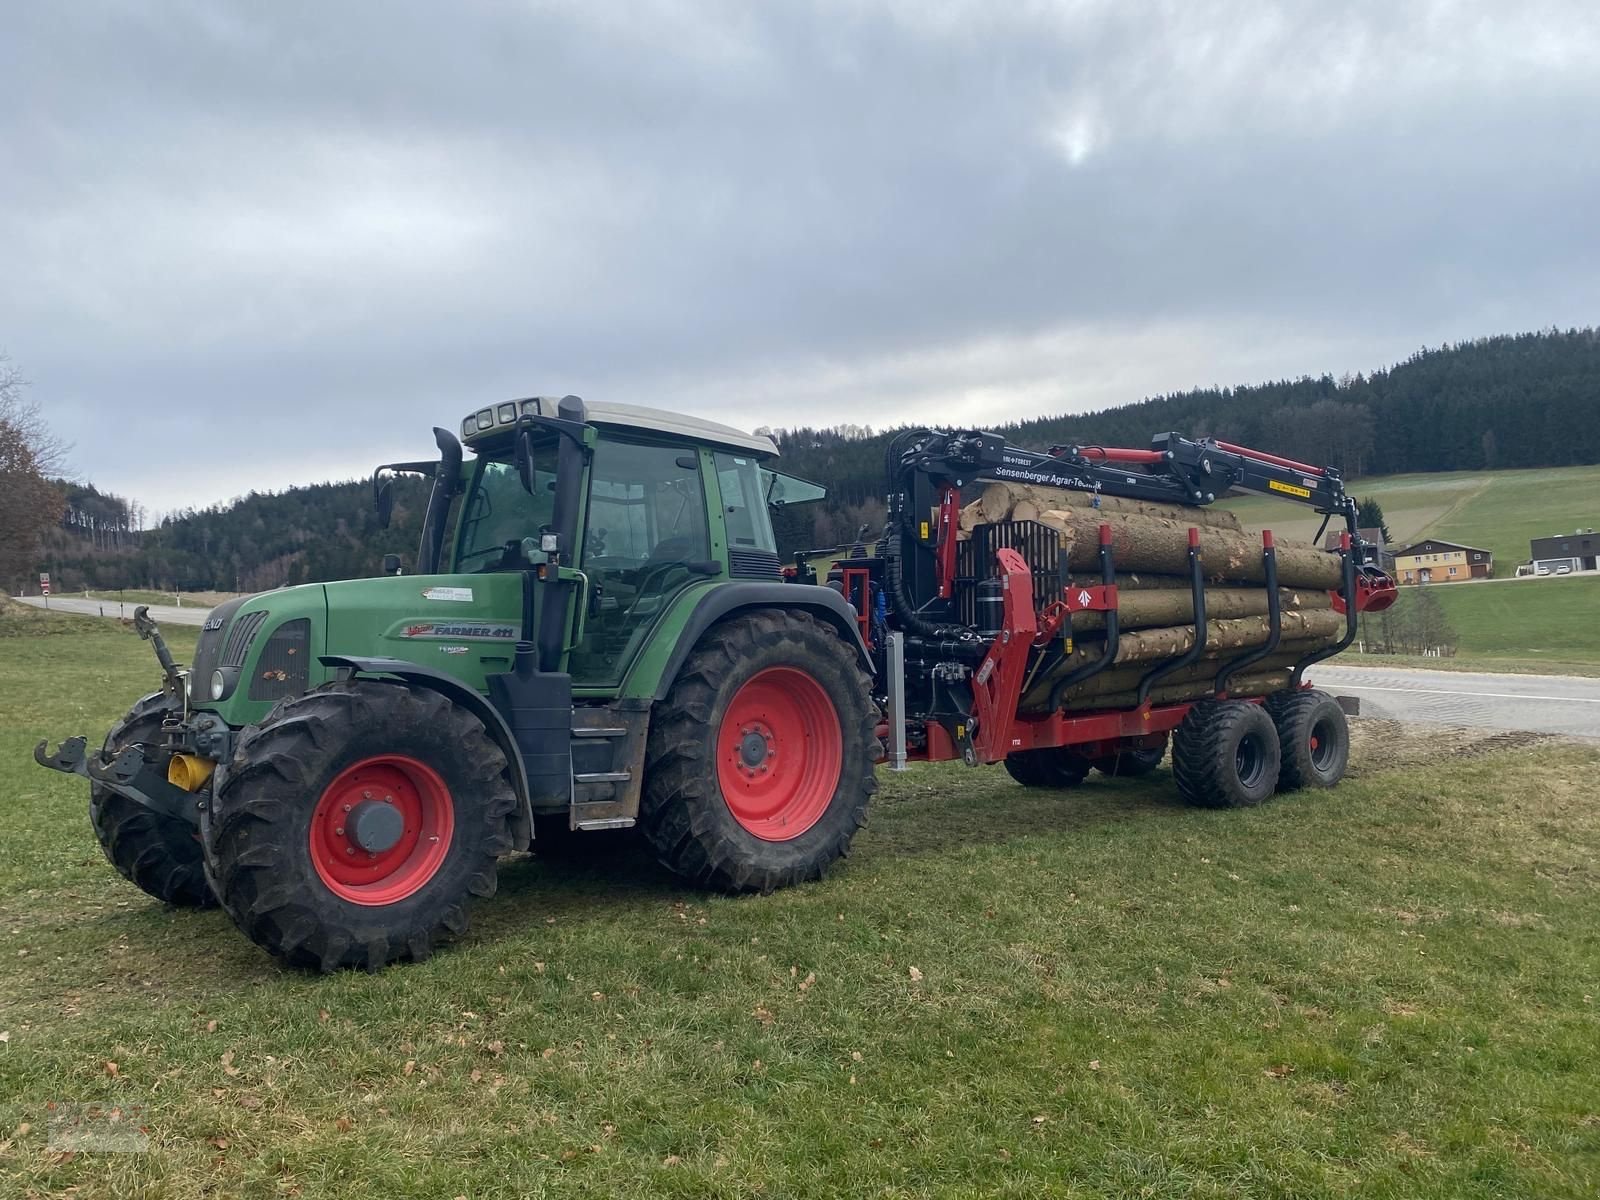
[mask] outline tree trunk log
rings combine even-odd
[[[1241,526],[1236,514],[1227,509],[1187,506],[1111,496],[1101,496],[1098,508],[1093,507],[1091,494],[1017,483],[994,482],[987,485],[981,497],[964,508],[963,515],[971,509],[977,519],[971,523],[991,523],[1008,519],[1037,520],[1043,511],[1058,511],[1124,515],[1137,515],[1180,520],[1190,525],[1240,532]],[[1015,511],[1019,505],[1027,506],[1021,514]]]
[[[1122,595],[1119,588],[1118,616],[1122,631],[1191,624],[1194,616],[1192,591],[1186,590],[1143,590]],[[1264,616],[1268,613],[1268,591],[1263,588],[1206,588],[1205,601],[1208,620]],[[1326,590],[1280,589],[1281,612],[1328,610],[1332,605],[1332,597]],[[1073,614],[1072,627],[1075,633],[1104,630],[1106,621],[1104,612],[1090,611]]]
[[[1188,523],[1145,516],[1121,516],[1054,511],[1040,513],[1039,521],[1056,529],[1073,572],[1091,571],[1099,565],[1098,528],[1101,523],[1111,524],[1116,569],[1184,576],[1188,568]],[[1213,528],[1200,529],[1201,558],[1208,581],[1263,584],[1265,573],[1260,539],[1254,535]],[[1279,584],[1293,588],[1337,588],[1341,581],[1340,559],[1335,555],[1304,544],[1279,542],[1277,552]]]
[[[1279,670],[1237,677],[1230,685],[1229,696],[1235,698],[1248,698],[1269,695],[1288,686],[1293,672],[1287,667]],[[1203,699],[1211,695],[1211,689],[1205,682],[1186,682],[1174,684],[1163,682],[1153,689],[1150,698],[1153,704],[1176,703]],[[1070,697],[1063,709],[1069,713],[1103,709],[1131,709],[1137,702],[1136,689],[1128,692],[1078,700]]]
[[[1084,707],[1083,701],[1093,700],[1091,707],[1103,707],[1106,702],[1099,698],[1134,692],[1145,675],[1157,665],[1153,663],[1114,666],[1070,688],[1063,697],[1068,707]],[[1282,644],[1268,657],[1246,668],[1245,673],[1253,675],[1292,666],[1307,654],[1324,647],[1325,641]],[[1237,657],[1242,651],[1224,657],[1205,658],[1160,680],[1162,686],[1189,683],[1211,684],[1228,659]],[[1019,711],[1035,712],[1047,709],[1055,682],[1066,672],[1055,670],[1031,683],[1019,703]]]

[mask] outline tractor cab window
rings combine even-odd
[[[616,683],[632,660],[654,622],[682,588],[703,575],[710,554],[708,521],[697,453],[691,448],[602,440],[595,450],[590,471],[590,495],[583,538],[582,568],[589,577],[594,594],[583,642],[573,652],[571,666],[575,681],[583,683]]]
[[[506,569],[526,569],[530,564],[523,542],[529,538],[536,549],[540,532],[551,523],[553,513],[556,451],[553,441],[534,448],[533,493],[524,488],[515,464],[490,458],[480,459],[473,469],[462,510],[455,569],[465,572],[482,572]]]
[[[755,458],[728,453],[716,453],[715,459],[730,550],[759,550],[776,553],[776,546],[766,500],[764,475]]]

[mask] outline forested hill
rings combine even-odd
[[[1343,469],[1348,477],[1392,473],[1557,466],[1600,462],[1600,329],[1495,337],[1423,351],[1387,370],[1335,380],[1331,377],[1177,393],[1088,414],[1048,417],[990,425],[1019,445],[1039,448],[1065,443],[1141,446],[1159,432],[1208,435]],[[142,534],[132,533],[131,504],[83,485],[70,485],[66,521],[47,547],[47,565],[62,587],[154,586],[225,590],[373,574],[383,553],[396,551],[413,560],[425,494],[420,487],[401,487],[392,528],[377,529],[367,482],[294,487],[280,494],[253,494],[226,506],[181,514]],[[882,524],[883,448],[890,431],[845,428],[776,430],[787,470],[830,486],[830,501],[790,513],[781,533],[790,545],[829,545],[851,539],[860,525]]]
[[[1095,412],[990,424],[1014,443],[1032,448],[1071,443],[1143,447],[1156,434],[1173,431],[1190,436],[1210,436],[1342,469],[1347,477],[1412,472],[1540,467],[1600,463],[1600,329],[1495,337],[1420,352],[1397,366],[1368,375],[1312,378],[1222,389],[1196,389]],[[862,503],[881,492],[884,444],[892,431],[863,436],[861,429],[797,429],[776,432],[789,471],[829,484],[842,503]]]

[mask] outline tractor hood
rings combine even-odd
[[[479,691],[486,690],[486,676],[508,670],[522,627],[522,577],[515,573],[462,575],[388,576],[285,588],[230,601],[213,610],[203,627],[190,673],[189,692],[192,707],[214,711],[233,727],[260,722],[278,701],[328,683],[334,673],[319,661],[325,655],[403,659],[454,675]]]

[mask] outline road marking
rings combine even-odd
[[[1507,693],[1485,693],[1432,689],[1427,689],[1341,683],[1333,683],[1329,686],[1351,690],[1381,691],[1417,695],[1428,694],[1480,698],[1493,698],[1564,703],[1600,703],[1600,698],[1557,696],[1547,696]]]

